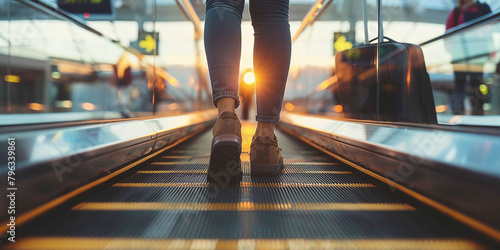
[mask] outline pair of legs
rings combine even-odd
[[[212,86],[214,105],[218,108],[219,118],[214,126],[212,143],[207,178],[209,182],[222,186],[242,180],[241,159],[241,124],[234,111],[240,104],[238,93],[238,81],[241,52],[241,21],[245,0],[206,0],[205,37],[205,47]],[[257,112],[256,120],[258,121],[257,130],[250,147],[250,166],[252,175],[273,175],[279,173],[283,165],[283,161],[274,132],[275,125],[279,120],[287,76],[290,64],[291,46],[291,40],[288,17],[289,5],[289,0],[250,0],[250,11],[255,38],[254,49],[254,68],[256,92]]]
[[[452,110],[453,114],[458,115],[464,115],[464,100],[467,95],[472,106],[472,115],[484,115],[483,107],[486,97],[481,94],[479,90],[479,86],[483,83],[483,79],[482,72],[473,72],[455,71],[455,87],[453,91],[451,99],[452,101]]]
[[[254,71],[256,79],[257,125],[256,136],[274,136],[274,127],[279,118],[290,63],[291,47],[291,40],[288,17],[289,5],[289,0],[250,0],[250,13],[254,30],[255,41],[254,46]],[[233,112],[240,104],[238,94],[238,81],[241,52],[241,21],[245,0],[206,0],[205,37],[205,47],[212,86],[214,104],[218,109],[219,115],[226,111]]]
[[[262,122],[258,121],[257,128],[255,134],[255,136],[265,136],[272,137],[274,136],[275,122]],[[219,117],[223,112],[229,111],[230,112],[235,112],[235,102],[233,98],[223,97],[225,98],[221,98],[217,101],[218,113]]]

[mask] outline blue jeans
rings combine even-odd
[[[250,0],[250,13],[254,30],[255,41],[253,55],[256,91],[257,113],[256,120],[263,122],[278,122],[280,114],[286,82],[290,65],[291,49],[291,39],[288,15],[289,9],[289,0]],[[241,51],[241,21],[245,0],[206,0],[205,34],[205,47],[212,87],[214,105],[217,105],[217,100],[223,97],[230,97],[235,99],[237,108],[240,103],[238,95],[238,80]]]

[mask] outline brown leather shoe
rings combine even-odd
[[[258,176],[267,176],[279,174],[283,167],[283,158],[280,152],[281,150],[278,145],[278,141],[276,137],[272,138],[265,136],[255,136],[252,141],[250,151],[250,155],[251,175]]]
[[[207,181],[218,185],[219,186],[226,186],[232,183],[242,181],[241,161],[240,159],[242,142],[241,137],[241,124],[236,114],[232,112],[223,112],[218,119],[213,130],[213,138],[211,148],[210,160],[207,177]]]

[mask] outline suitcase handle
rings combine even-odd
[[[388,42],[395,43],[396,43],[398,42],[388,37],[384,36],[383,38],[388,40]],[[373,39],[368,42],[368,43],[372,43],[372,42],[377,40],[379,38],[377,37]]]

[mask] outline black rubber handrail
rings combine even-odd
[[[66,12],[52,6],[42,1],[38,0],[15,0],[20,3],[37,9],[62,20],[69,21],[88,31],[93,33],[99,36],[104,37],[116,43],[118,41],[105,37],[104,34],[90,27],[86,23],[79,19]]]
[[[70,22],[88,31],[109,41],[124,49],[140,58],[144,58],[144,55],[133,47],[124,45],[118,41],[107,36],[95,29],[89,26],[82,20],[63,10],[61,10],[52,6],[51,5],[39,0],[15,0],[22,4],[36,9],[61,20]]]
[[[497,13],[491,13],[487,15],[483,16],[465,24],[457,26],[451,29],[442,35],[436,37],[424,42],[418,45],[422,46],[435,42],[439,40],[447,38],[464,32],[473,29],[486,25],[496,23],[500,21],[500,12],[495,12]]]

